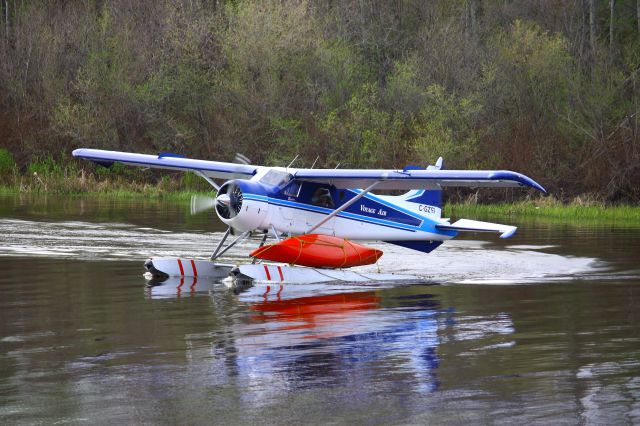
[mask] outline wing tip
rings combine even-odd
[[[530,183],[527,183],[527,186],[531,187],[545,194],[548,194],[548,192],[543,186],[532,180],[531,181]]]
[[[523,175],[523,177],[527,180],[526,185],[527,183],[527,186],[531,187],[545,194],[549,193],[548,192],[544,187],[532,179],[528,177]]]
[[[533,188],[546,194],[548,193],[546,189],[541,185],[531,178],[523,174],[516,172],[506,170],[503,170],[492,173],[488,179],[495,180],[500,180],[504,179],[513,181],[517,182],[521,185]]]

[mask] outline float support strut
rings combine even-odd
[[[219,252],[216,249],[216,252],[212,256],[211,260],[214,260],[221,256],[232,247],[237,243],[249,235],[250,231],[246,231],[235,239],[225,248]],[[230,233],[230,230],[226,231]],[[226,233],[224,239],[226,239]]]
[[[224,234],[221,240],[218,244],[211,257],[210,256],[210,260],[215,260],[218,256],[219,258],[218,253],[226,240],[231,231],[231,227],[229,227]]]

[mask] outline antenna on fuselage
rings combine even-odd
[[[234,160],[235,163],[244,164],[250,165],[251,161],[248,157],[240,153],[236,153]]]
[[[335,165],[334,169],[338,169],[338,168],[341,164],[341,162],[338,162],[336,166]]]
[[[317,162],[319,158],[319,156],[317,156],[310,168],[313,169]]]
[[[292,166],[297,159],[298,159],[299,155],[296,155],[292,160],[287,167],[288,168]]]

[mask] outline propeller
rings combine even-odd
[[[215,200],[215,206],[216,210],[221,217],[225,219],[230,219],[239,214],[243,203],[243,194],[239,186],[233,183],[222,185]]]
[[[200,195],[193,195],[191,198],[191,216],[211,209],[216,208],[222,218],[229,219],[235,216],[239,213],[242,206],[243,196],[241,189],[235,185],[224,185],[219,191],[217,197],[204,196]],[[236,153],[233,163],[246,164],[250,164],[252,160],[240,153]]]
[[[190,211],[192,216],[197,214],[214,208],[216,204],[216,198],[208,196],[198,195],[191,195],[191,202]]]

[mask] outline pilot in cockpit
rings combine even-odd
[[[321,207],[334,208],[334,205],[329,189],[321,187],[315,190],[311,200],[313,204]]]

